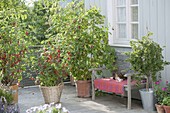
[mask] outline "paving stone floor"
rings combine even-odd
[[[126,98],[122,98],[119,96],[108,94],[96,97],[96,100],[94,101],[91,100],[91,98],[78,98],[76,95],[76,90],[75,86],[71,86],[70,84],[65,84],[61,99],[61,102],[63,106],[67,108],[70,112],[71,113],[149,113],[142,109],[141,101],[137,100],[132,100],[132,110],[127,110],[126,107]],[[44,104],[44,101],[41,93],[38,86],[33,86],[35,87],[30,87],[20,88],[19,91],[19,105],[21,112],[21,113],[25,113],[26,109],[27,109],[34,106],[38,106]]]

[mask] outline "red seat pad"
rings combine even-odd
[[[122,82],[118,82],[112,78],[102,78],[98,79],[95,79],[94,82],[94,87],[98,89],[103,91],[117,94],[122,94],[123,96],[125,92],[124,89],[124,85],[127,85],[127,80],[123,80]],[[132,82],[131,83],[131,84],[135,84],[137,82],[134,81]]]

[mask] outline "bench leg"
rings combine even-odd
[[[95,90],[92,90],[92,100],[95,100]]]
[[[128,109],[131,109],[131,76],[128,76],[127,84],[128,86],[127,85],[128,89],[128,101],[127,106],[128,104]]]
[[[95,100],[95,94],[94,81],[94,76],[96,73],[96,71],[92,71],[92,100]]]

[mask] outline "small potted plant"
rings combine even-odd
[[[169,113],[170,111],[170,84],[167,80],[166,83],[166,87],[165,87],[161,89],[167,92],[167,96],[166,94],[163,99],[161,104],[163,105],[165,112],[165,113]]]
[[[168,89],[169,85],[167,80],[166,82],[166,86],[164,87],[161,86],[161,84],[162,80],[160,79],[156,81],[153,87],[154,87],[154,93],[156,100],[156,104],[155,105],[158,113],[164,113],[165,111],[163,107],[163,101],[164,97],[167,97],[168,95]]]
[[[164,96],[162,104],[164,105],[165,113],[170,113],[170,95],[169,95],[165,97]]]
[[[163,70],[165,65],[170,64],[162,59],[164,58],[162,54],[163,49],[160,47],[161,46],[149,38],[152,34],[151,32],[147,32],[149,33],[145,36],[143,36],[141,40],[133,41],[130,42],[131,48],[132,46],[132,51],[127,53],[128,56],[129,54],[129,58],[126,60],[131,63],[131,68],[137,73],[136,76],[140,77],[138,78],[145,77],[146,79],[146,89],[141,89],[140,92],[144,109],[147,110],[151,111],[154,110],[153,94],[153,90],[150,88],[149,87],[151,82],[150,78],[152,78],[152,80],[155,80],[156,76],[156,73],[162,70]]]

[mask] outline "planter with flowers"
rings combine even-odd
[[[132,52],[127,53],[128,56],[129,54],[129,58],[126,60],[131,63],[132,69],[133,70],[139,74],[137,74],[135,75],[140,77],[138,78],[145,77],[146,77],[146,89],[141,89],[140,92],[144,109],[149,111],[153,111],[154,109],[154,99],[153,92],[152,88],[149,88],[150,84],[151,81],[156,79],[156,73],[162,70],[163,70],[165,65],[169,64],[169,63],[163,60],[163,56],[162,53],[163,49],[160,47],[161,46],[149,38],[149,37],[153,34],[149,32],[146,36],[142,37],[142,39],[140,40],[135,41],[131,41],[130,44],[132,48]],[[149,79],[153,78],[152,79],[152,80]]]
[[[168,82],[169,81],[166,81],[166,85],[167,86],[163,87],[161,85],[162,80],[160,79],[161,80],[157,80],[154,85],[154,94],[156,98],[156,104],[155,105],[158,113],[164,113],[165,111],[163,107],[163,105],[165,102],[164,98],[167,97],[168,97],[170,89],[169,90],[170,86]]]
[[[25,65],[28,60],[27,59],[28,45],[29,37],[29,33],[26,25],[27,24],[23,22],[27,19],[27,11],[25,8],[24,2],[19,1],[21,0],[13,1],[8,3],[7,4],[5,0],[1,0],[3,1],[0,1],[1,6],[0,9],[0,54],[0,85],[3,85],[1,86],[6,87],[12,90],[15,98],[14,97],[14,102],[17,102],[18,100],[18,96],[17,92],[18,88],[17,83],[19,83],[21,81],[23,72],[25,71],[26,65]]]
[[[157,112],[160,113],[169,113],[170,111],[170,82],[169,84],[167,80],[166,82],[166,86],[164,87],[162,87],[160,86],[161,80],[159,80],[155,82],[154,89],[154,93],[157,100],[156,109],[157,107]]]
[[[170,113],[170,93],[169,95],[163,98],[163,102],[161,103],[165,106],[163,106],[165,111],[165,113]]]

